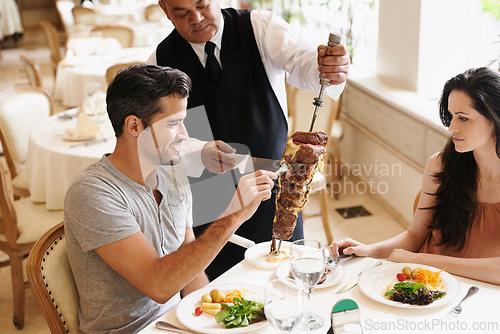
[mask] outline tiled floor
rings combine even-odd
[[[335,240],[348,236],[366,243],[378,241],[392,236],[403,231],[404,227],[397,221],[370,196],[365,194],[342,193],[339,200],[329,199],[329,222]],[[2,50],[0,62],[0,91],[13,87],[27,84],[27,78],[19,60],[19,54],[20,50],[24,51],[40,65],[43,75],[44,87],[51,91],[53,83],[53,73],[50,64],[50,55],[48,49],[44,45],[43,35],[39,32],[27,32],[18,45],[18,49],[9,48]],[[30,290],[27,289],[25,325],[24,329],[20,331],[16,329],[12,323],[13,308],[10,272],[9,268],[1,268],[0,273],[0,333],[4,334],[19,333],[49,333],[48,328]],[[326,243],[320,216],[305,220],[305,232],[306,238],[313,238]],[[373,215],[346,219],[334,209],[359,206],[360,204]],[[319,210],[319,202],[316,194],[313,194],[305,209],[306,212],[313,212]],[[62,107],[56,104],[56,108],[62,109]]]

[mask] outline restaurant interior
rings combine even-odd
[[[304,209],[304,237],[326,243],[348,237],[367,243],[381,241],[402,232],[411,225],[415,199],[420,190],[424,168],[428,157],[441,150],[450,135],[439,119],[437,103],[444,82],[453,75],[475,66],[500,67],[500,13],[496,18],[482,6],[487,1],[473,0],[374,0],[370,1],[350,0],[309,1],[307,5],[298,1],[263,1],[233,0],[221,1],[222,7],[253,8],[276,11],[315,45],[326,43],[328,32],[338,31],[351,50],[351,65],[345,90],[337,103],[328,98],[318,117],[315,128],[326,131],[331,137],[322,179],[314,185],[310,199]],[[7,182],[22,203],[16,210],[33,210],[32,220],[62,221],[64,193],[71,179],[79,170],[92,163],[114,146],[113,130],[108,128],[102,100],[107,86],[120,68],[146,62],[158,43],[174,29],[155,0],[101,0],[97,1],[63,0],[0,0],[0,105],[9,92],[38,88],[24,101],[28,105],[47,109],[43,116],[25,113],[17,128],[10,135],[22,152],[13,166],[9,165],[10,155],[3,146],[0,159]],[[23,329],[17,329],[13,323],[14,303],[11,270],[9,265],[0,268],[0,333],[51,333],[30,287],[26,289],[26,302]],[[287,85],[289,133],[307,128],[313,113],[313,101],[319,92],[305,92]],[[81,129],[80,138],[70,136],[61,121],[64,114],[75,124],[75,107],[89,107],[90,102],[95,112],[92,116],[100,130]],[[94,85],[100,91],[92,99],[90,90]],[[0,264],[9,259],[6,253],[0,252]],[[98,145],[85,145],[98,135]],[[466,294],[467,281],[460,291],[460,298]],[[57,147],[53,139],[68,139]],[[492,293],[500,297],[500,290],[492,288]],[[359,292],[353,297],[364,298]],[[18,212],[19,220],[25,217]]]

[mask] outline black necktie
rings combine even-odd
[[[205,43],[205,51],[207,54],[206,66],[205,67],[207,71],[209,79],[214,83],[218,83],[221,73],[221,69],[219,64],[216,58],[214,53],[215,49],[215,44],[209,41]]]

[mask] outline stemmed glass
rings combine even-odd
[[[90,116],[95,116],[96,121],[99,113],[100,115],[103,111],[105,112],[105,100],[105,94],[103,90],[102,84],[98,82],[88,82],[85,86],[85,94],[86,100],[88,104],[87,108],[85,108],[85,112]]]
[[[291,332],[301,319],[303,313],[304,301],[303,292],[297,282],[291,279],[276,279],[269,282],[265,287],[264,306],[264,311],[267,319],[275,330],[276,329],[281,333],[287,333]]]
[[[326,262],[326,253],[324,248],[320,242],[313,240],[300,239],[292,243],[290,250],[290,265],[291,271],[295,280],[301,283],[303,289],[307,296],[307,300],[304,315],[296,328],[303,330],[314,330],[322,327],[324,322],[321,317],[312,313],[310,307],[310,297],[313,290],[323,274]]]

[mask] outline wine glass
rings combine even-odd
[[[89,82],[85,84],[85,100],[87,104],[84,108],[86,113],[90,116],[96,116],[97,120],[97,114],[101,111],[98,109],[102,108],[102,95],[104,95],[102,84],[98,82]]]
[[[272,327],[282,333],[287,333],[291,332],[301,319],[304,305],[304,297],[300,286],[293,279],[276,279],[269,282],[265,287],[264,306],[265,315]]]
[[[291,271],[295,280],[301,283],[303,289],[307,296],[307,300],[305,310],[302,318],[297,327],[302,330],[314,330],[323,326],[324,321],[320,316],[313,314],[310,309],[310,297],[314,288],[322,276],[325,268],[326,260],[326,256],[325,249],[319,241],[302,239],[292,243],[290,250],[290,265]]]

